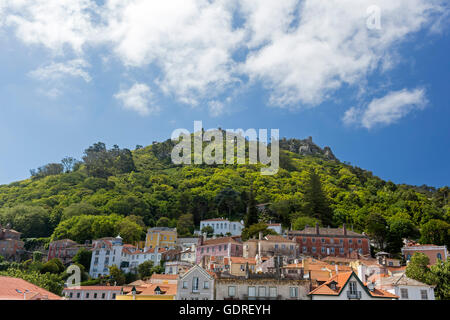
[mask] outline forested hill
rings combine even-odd
[[[49,237],[53,239],[68,238],[81,242],[87,239],[121,234],[128,243],[142,238],[146,227],[158,225],[176,226],[180,235],[190,235],[201,219],[216,217],[225,217],[242,220],[249,203],[270,203],[269,209],[259,213],[259,219],[265,221],[281,221],[285,227],[299,228],[318,221],[323,225],[339,226],[345,223],[356,231],[367,231],[387,250],[397,253],[402,237],[419,239],[423,242],[448,243],[449,239],[450,207],[448,203],[448,188],[415,187],[387,182],[375,176],[370,172],[337,160],[329,147],[321,149],[309,139],[281,139],[280,170],[275,176],[260,175],[260,165],[200,165],[178,166],[171,163],[170,156],[174,143],[170,140],[160,143],[155,142],[147,147],[138,146],[132,151],[115,146],[110,150],[101,142],[86,149],[82,161],[66,158],[60,163],[52,163],[32,171],[30,179],[0,186],[0,223],[7,225],[23,233],[22,237]]]

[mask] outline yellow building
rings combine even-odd
[[[177,288],[177,284],[146,284],[139,286],[133,286],[130,291],[124,289],[122,294],[116,296],[116,300],[175,300],[176,296]]]
[[[175,247],[177,239],[177,233],[176,228],[160,227],[156,227],[154,228],[149,228],[147,232],[145,246],[147,249],[156,247],[163,248],[171,248]]]

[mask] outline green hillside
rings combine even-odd
[[[138,146],[132,151],[115,146],[109,150],[101,142],[86,149],[82,162],[67,158],[61,163],[50,164],[33,171],[29,179],[0,186],[0,221],[3,225],[10,223],[12,227],[23,233],[23,237],[51,237],[55,239],[68,237],[80,242],[96,237],[117,235],[119,231],[127,242],[142,239],[146,227],[158,225],[176,226],[181,235],[190,235],[201,219],[216,217],[226,217],[239,220],[244,219],[251,189],[257,203],[270,203],[268,210],[261,212],[259,218],[265,221],[281,221],[285,227],[301,228],[307,223],[318,221],[323,225],[339,226],[345,223],[356,231],[369,233],[384,249],[397,253],[403,237],[416,239],[426,243],[449,244],[450,227],[450,207],[448,203],[448,187],[437,189],[425,186],[417,187],[386,182],[367,171],[336,159],[328,147],[321,149],[310,140],[284,139],[280,141],[281,152],[279,173],[273,176],[260,175],[260,165],[208,165],[176,166],[171,163],[170,154],[174,144],[170,140],[145,147]]]

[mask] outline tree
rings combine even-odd
[[[332,225],[333,212],[329,206],[328,199],[323,191],[322,186],[319,175],[314,171],[310,171],[309,178],[305,191],[305,210],[308,216],[310,216],[320,220],[325,225]]]
[[[135,243],[141,240],[144,236],[145,232],[143,228],[139,225],[133,221],[127,218],[126,218],[121,221],[117,224],[118,230],[117,234],[120,234],[123,239],[124,243]]]
[[[41,270],[41,273],[44,274],[50,272],[48,273],[58,274],[62,273],[65,269],[65,268],[61,261],[57,258],[53,258],[44,264]]]
[[[82,203],[75,203],[70,205],[64,209],[61,217],[61,221],[69,219],[75,216],[84,215],[98,215],[100,214],[100,210],[94,206],[90,204],[85,202],[80,202]]]
[[[400,250],[403,245],[403,239],[417,239],[420,235],[417,228],[414,225],[412,221],[408,218],[399,215],[391,218],[388,222],[388,226],[387,245],[386,250],[389,252],[394,254],[400,252]],[[407,214],[404,215],[409,217]]]
[[[125,284],[126,278],[124,274],[116,265],[111,265],[113,266],[109,266],[109,273],[110,275],[109,280],[110,284],[115,284],[120,286],[121,285]]]
[[[320,223],[318,224],[321,225],[321,223],[318,219],[309,217],[301,216],[300,216],[293,221],[292,225],[292,229],[295,230],[303,230],[307,225],[310,226],[315,226],[316,223]]]
[[[276,235],[277,233],[273,230],[268,228],[267,224],[263,223],[259,223],[249,226],[251,227],[245,228],[242,231],[241,237],[243,241],[247,241],[249,239],[253,237],[258,237],[260,231],[261,232],[263,236],[270,235]]]
[[[376,212],[371,212],[367,218],[366,230],[370,237],[372,237],[376,242],[380,250],[384,250],[386,241],[388,234],[388,228],[387,223],[383,216]]]
[[[43,208],[39,206],[19,205],[14,207],[3,209],[0,213],[0,223],[6,224],[10,222],[12,228],[22,233],[22,238],[44,237],[49,235],[51,231],[50,230],[49,213]]]
[[[436,285],[435,290],[434,288],[435,295],[438,300],[450,300],[450,258],[446,258],[448,259],[445,261],[438,260],[436,264],[431,266],[430,270],[431,272],[431,279],[432,283]]]
[[[225,208],[228,212],[228,217],[231,221],[232,211],[238,206],[240,199],[240,195],[238,192],[231,188],[227,188],[223,189],[217,194],[215,199],[217,204],[218,208]]]
[[[426,255],[422,253],[416,252],[411,258],[410,262],[408,264],[405,272],[406,276],[412,279],[428,284],[432,284],[432,281],[429,266],[428,268],[429,263],[429,259]]]
[[[251,188],[249,195],[247,205],[247,212],[245,218],[245,227],[247,228],[254,224],[258,224],[258,209],[256,208],[256,204],[255,197],[254,197],[252,189]]]
[[[168,227],[170,222],[170,219],[166,217],[161,217],[161,219],[160,217],[156,223],[156,227]]]
[[[200,230],[202,234],[205,233],[207,234],[207,237],[209,237],[213,236],[214,232],[214,229],[210,226],[206,226]]]
[[[424,244],[445,245],[450,246],[450,224],[444,221],[436,219],[433,219],[421,226],[421,237],[420,242]]]
[[[71,157],[66,157],[62,159],[61,162],[64,168],[64,171],[67,173],[72,171],[74,166],[77,162],[77,160],[75,158]]]
[[[92,255],[92,251],[88,250],[84,248],[80,248],[73,258],[72,259],[73,263],[79,264],[83,266],[86,270],[89,270],[90,268],[91,261]]]
[[[186,237],[191,236],[193,232],[195,227],[193,221],[193,215],[191,214],[184,214],[179,217],[177,225],[177,232],[180,237]]]
[[[153,269],[154,265],[153,261],[149,260],[138,265],[138,272],[140,276],[141,279],[149,277],[153,274]]]

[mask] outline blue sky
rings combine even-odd
[[[338,158],[370,171],[386,180],[417,185],[425,184],[438,187],[449,184],[450,132],[449,126],[450,76],[449,6],[445,1],[405,0],[348,1],[288,0],[283,2],[242,0],[238,1],[174,0],[170,2],[131,0],[124,1],[54,0],[23,1],[0,0],[0,149],[0,184],[28,178],[30,169],[71,156],[80,159],[85,148],[99,141],[133,149],[137,144],[146,145],[169,138],[174,129],[183,128],[193,131],[193,120],[202,120],[205,128],[279,128],[280,136],[302,138],[309,136],[320,146],[330,146]]]

